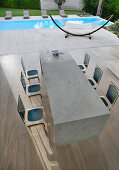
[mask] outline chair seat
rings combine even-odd
[[[62,15],[61,16],[61,17],[66,18],[68,16],[64,14]]]
[[[93,81],[94,80],[89,79],[88,80],[93,87],[95,85]]]
[[[103,102],[107,107],[108,105],[108,104],[104,98],[105,97],[100,97]]]
[[[48,18],[48,15],[42,15],[43,18]]]
[[[31,70],[27,71],[27,73],[28,76],[33,76],[38,74],[38,71],[36,70]]]
[[[78,65],[81,70],[85,69],[84,68],[84,66],[82,65]]]
[[[28,121],[32,121],[30,122],[34,121],[37,121],[42,119],[43,114],[43,110],[40,108],[36,108],[38,109],[33,109],[28,111]]]
[[[5,16],[5,19],[8,20],[12,18],[12,16]]]
[[[34,93],[40,91],[40,85],[38,84],[36,85],[30,85],[28,88],[28,92],[30,93]]]

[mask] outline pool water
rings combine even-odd
[[[83,17],[79,18],[67,18],[63,19],[63,21],[77,24],[84,24],[93,23],[94,26],[101,26],[106,23],[107,20],[103,19],[99,17],[89,17],[81,18]],[[109,23],[105,26],[108,26],[112,24],[112,22],[107,22]],[[101,22],[97,22],[101,20],[102,20]]]
[[[41,19],[37,20],[16,20],[12,21],[14,20],[9,21],[11,20],[7,21],[0,21],[0,30],[16,30],[31,29],[46,28],[56,28],[55,24],[53,23],[51,19]],[[55,21],[61,26],[63,25],[56,19]]]
[[[40,19],[38,20],[10,20],[0,21],[0,30],[16,30],[31,29],[48,28],[56,28],[56,26],[52,21],[51,19]],[[102,19],[98,17],[88,17],[84,18],[82,17],[80,18],[64,18],[61,20],[55,19],[55,22],[61,27],[63,27],[63,22],[66,21],[64,22],[69,22],[79,24],[84,24],[92,22],[101,20]],[[96,23],[101,26],[102,25],[106,22],[106,20],[102,20],[102,22],[98,23],[100,24]],[[109,22],[106,26],[111,25],[111,22]]]

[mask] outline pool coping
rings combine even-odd
[[[23,16],[15,16],[15,17],[12,17],[12,19],[9,20],[5,20],[5,18],[4,17],[0,17],[0,21],[13,21],[13,20],[37,20],[37,19],[50,19],[50,16],[48,16],[48,18],[43,18],[42,16],[30,16],[30,18],[28,19],[24,19]],[[94,17],[101,18],[101,17],[98,16],[93,16],[92,15],[87,17],[82,17],[77,15],[68,15],[68,18],[87,18],[90,17],[90,18],[94,18]],[[60,15],[52,15],[54,19],[55,18],[55,19],[63,19]],[[102,19],[103,19],[103,18]]]
[[[30,20],[43,19],[43,17],[41,16],[30,16],[30,19],[26,19],[23,18],[23,16],[15,16],[14,18],[13,16],[11,20],[10,18],[11,22],[13,20],[28,20],[32,19]],[[79,18],[79,16],[77,15],[68,15],[68,18]],[[53,18],[61,18],[59,19],[63,18],[59,15],[53,15]],[[9,21],[4,19],[6,18],[3,17],[0,17],[0,21],[5,21]],[[48,18],[44,18],[46,19],[50,19],[49,15]]]

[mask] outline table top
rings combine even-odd
[[[78,120],[89,118],[97,116],[105,115],[110,114],[108,110],[105,106],[96,92],[90,84],[85,76],[81,71],[72,57],[68,52],[67,50],[60,50],[61,52],[58,57],[53,57],[50,51],[45,52],[40,55],[41,59],[41,63],[44,77],[45,80],[48,93],[51,109],[53,115],[54,123],[57,124]]]

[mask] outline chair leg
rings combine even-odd
[[[92,38],[92,36],[90,34],[89,37],[90,41]]]
[[[70,34],[65,34],[65,38],[67,38],[69,35]]]

